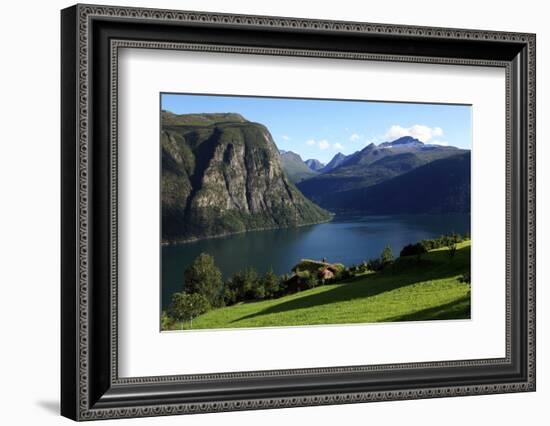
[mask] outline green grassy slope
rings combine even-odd
[[[278,299],[249,303],[244,303],[211,311],[193,320],[193,329],[210,329],[252,327],[360,323],[446,319],[470,319],[470,285],[459,281],[462,274],[470,271],[470,242],[460,243],[454,259],[450,260],[446,249],[438,249],[425,254],[420,262],[413,258],[408,258],[379,273],[369,273],[344,282],[322,286]],[[180,329],[183,324],[175,324],[173,329]],[[187,322],[182,328],[188,328]]]

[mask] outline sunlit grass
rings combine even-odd
[[[437,249],[423,255],[420,261],[413,257],[407,258],[382,272],[366,274],[343,282],[321,286],[277,299],[258,302],[243,303],[210,311],[193,320],[192,329],[206,329],[292,326],[330,324],[364,323],[444,319],[470,319],[470,284],[459,282],[462,275],[470,271],[470,242],[464,242],[459,245],[454,258],[449,257],[447,249]],[[173,329],[189,329],[189,323],[173,325]]]

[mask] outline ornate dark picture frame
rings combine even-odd
[[[535,35],[515,33],[346,22],[83,5],[77,5],[61,11],[62,89],[62,274],[61,303],[62,337],[61,414],[75,420],[84,420],[255,409],[529,391],[535,391]],[[355,366],[178,376],[119,378],[117,361],[117,54],[120,47],[209,51],[332,58],[503,67],[506,71],[507,148],[506,181],[507,208],[506,217],[506,354],[505,358],[422,363]]]

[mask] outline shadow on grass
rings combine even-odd
[[[452,302],[414,312],[409,314],[387,318],[380,321],[381,322],[419,321],[432,320],[466,319],[471,319],[471,312],[470,295],[468,295],[460,298]]]
[[[350,281],[341,282],[339,286],[331,290],[302,297],[275,305],[254,313],[235,319],[231,323],[266,315],[330,304],[349,301],[360,298],[366,298],[424,281],[449,278],[465,272],[464,268],[470,263],[461,262],[462,258],[453,263],[446,260],[442,262],[436,262],[424,260],[419,263],[414,263],[407,260],[406,264],[397,265],[384,271],[356,278]],[[396,319],[389,319],[385,321],[399,321]]]

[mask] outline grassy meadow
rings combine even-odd
[[[458,319],[470,319],[470,283],[462,281],[463,274],[470,274],[470,240],[458,243],[456,253],[453,257],[449,256],[448,247],[431,250],[421,256],[408,256],[399,258],[389,267],[377,272],[369,271],[345,280],[334,282],[274,299],[249,302],[241,302],[234,305],[211,310],[193,319],[191,329],[211,329],[291,326],[433,320]],[[188,329],[191,327],[190,321],[171,323],[170,330]]]

